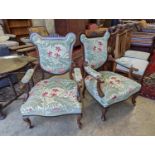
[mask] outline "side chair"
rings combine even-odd
[[[81,118],[82,120],[82,110],[81,95],[82,85],[83,81],[80,69],[76,67],[76,66],[72,61],[72,56],[73,46],[75,42],[76,38],[75,34],[69,33],[64,37],[43,37],[36,33],[31,33],[30,40],[35,44],[38,49],[39,55],[39,64],[34,67],[33,69],[29,69],[25,75],[22,79],[21,82],[23,86],[27,86],[33,77],[33,75],[37,67],[40,66],[43,71],[52,75],[59,75],[59,77],[55,76],[41,81],[36,84],[30,91],[27,98],[26,102],[21,106],[20,110],[24,121],[28,123],[29,127],[30,128],[34,127],[33,126],[29,117],[32,116],[57,116],[69,114],[77,115],[77,123],[80,130],[82,127]],[[65,73],[69,72],[70,79],[65,78],[60,76],[65,74]]]

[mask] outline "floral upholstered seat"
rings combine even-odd
[[[33,115],[50,116],[54,116],[68,114],[76,114],[81,113],[81,109],[82,109],[81,103],[77,101],[78,93],[77,89],[77,85],[75,81],[74,80],[70,80],[59,78],[51,78],[49,79],[40,81],[33,87],[29,94],[29,97],[25,104],[22,105],[21,110],[22,114],[25,115]]]
[[[85,79],[85,81],[86,87],[89,92],[102,106],[107,107],[113,104],[121,101],[124,100],[128,99],[131,95],[135,94],[136,92],[140,90],[141,86],[140,84],[128,78],[110,71],[101,71],[101,80],[105,82],[101,85],[101,89],[102,89],[104,93],[104,97],[100,97],[98,94],[97,89],[97,80],[91,76],[89,74]]]
[[[80,39],[84,46],[84,56],[85,60],[84,65],[84,69],[87,74],[86,78],[85,79],[85,85],[88,91],[98,102],[102,107],[102,120],[106,119],[105,115],[109,106],[115,103],[126,100],[127,99],[131,96],[133,96],[132,100],[134,105],[135,101],[135,94],[140,90],[141,86],[139,83],[128,78],[113,72],[107,71],[99,71],[101,72],[95,71],[99,68],[106,62],[108,57],[107,50],[107,44],[110,34],[107,30],[103,37],[93,38],[88,38],[83,34],[82,34]]]
[[[40,63],[39,64],[42,70],[54,75],[59,75],[59,77],[53,77],[39,82],[33,87],[29,93],[27,101],[22,105],[20,110],[23,116],[24,121],[28,123],[30,128],[32,127],[31,122],[28,116],[38,115],[43,116],[57,116],[67,114],[74,114],[78,116],[77,121],[79,128],[82,126],[81,122],[82,114],[82,105],[80,102],[81,93],[80,89],[82,88],[82,77],[80,69],[76,67],[72,60],[72,53],[74,44],[76,39],[75,34],[69,33],[64,37],[42,37],[36,33],[32,33],[30,37],[31,41],[37,46],[39,54],[39,59]],[[21,81],[25,85],[27,85],[31,79],[37,67],[37,64],[33,69],[29,69]],[[64,74],[68,72],[70,73],[70,79],[65,79],[60,77],[61,74]]]

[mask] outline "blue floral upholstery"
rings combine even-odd
[[[113,104],[127,99],[132,95],[136,93],[140,90],[141,86],[139,83],[121,75],[117,74],[113,72],[107,71],[98,72],[95,70],[104,64],[107,58],[107,45],[108,39],[110,35],[107,31],[104,36],[105,37],[91,38],[87,38],[83,35],[81,36],[81,40],[84,46],[85,57],[85,62],[87,62],[84,68],[88,75],[86,76],[85,81],[85,85],[89,93],[105,108]],[[99,93],[99,88],[97,82],[99,78],[101,82],[104,82],[99,85],[104,94],[103,98]],[[98,49],[100,46],[99,42],[101,42],[102,48],[101,52]]]
[[[40,62],[41,67],[46,71],[53,74],[62,74],[68,71],[70,68],[72,60],[72,50],[76,39],[75,34],[71,33],[68,34],[64,37],[42,37],[39,35],[35,33],[32,33],[30,37],[30,39],[37,47],[39,52]]]
[[[79,81],[83,80],[80,68],[74,68],[74,78],[76,82],[81,82]]]
[[[40,81],[30,90],[29,96],[26,102],[22,105],[20,110],[23,116],[39,115],[44,116],[55,116],[67,114],[82,114],[82,104],[78,101],[79,97],[78,88],[78,83],[82,78],[82,76],[79,68],[74,68],[74,72],[75,80],[65,79],[60,77],[58,78],[55,77]],[[75,42],[75,34],[71,33],[67,34],[66,37],[60,37],[56,38],[48,37],[42,37],[35,33],[33,33],[30,38],[32,42],[36,45],[39,51],[40,63],[42,69],[50,73],[55,74],[63,74],[71,69],[72,58],[72,54],[73,46]],[[24,84],[29,82],[34,72],[34,69],[29,69],[21,81]]]
[[[33,75],[34,71],[34,69],[29,69],[21,80],[22,83],[25,84],[29,82]]]
[[[22,105],[20,110],[23,116],[24,115],[33,115],[50,116],[54,116],[66,114],[77,114],[81,113],[81,109],[82,109],[81,103],[77,101],[78,92],[77,91],[77,85],[75,81],[71,80],[64,79],[58,78],[49,78],[51,79],[44,80],[40,82],[37,83],[30,91],[28,100]]]
[[[84,68],[87,73],[93,77],[97,79],[97,78],[101,78],[101,73],[96,71],[89,66],[85,66]]]
[[[103,65],[107,59],[107,42],[110,36],[110,34],[107,30],[105,34],[103,37],[93,38],[87,38],[83,33],[80,38],[82,43],[83,43],[85,52],[85,61],[88,62],[88,65],[93,68],[96,69]]]
[[[85,79],[85,83],[86,87],[89,92],[103,107],[107,107],[113,104],[127,99],[132,95],[140,90],[141,86],[140,84],[128,78],[110,71],[103,71],[99,73],[102,75],[101,80],[105,81],[104,82],[102,85],[102,89],[105,95],[104,97],[100,97],[98,94],[97,87],[97,80],[91,76],[89,74]]]

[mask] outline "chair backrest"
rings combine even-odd
[[[114,52],[116,45],[116,38],[119,31],[120,30],[116,29],[114,31],[110,29],[111,32],[110,37],[108,41],[108,54],[111,54],[114,58]]]
[[[95,69],[99,68],[100,67],[106,62],[108,53],[107,52],[107,46],[108,40],[110,36],[110,34],[107,30],[103,37],[89,38],[85,37],[87,36],[83,34],[80,36],[80,39],[82,43],[84,46],[84,61],[88,63],[88,65]]]
[[[121,32],[117,34],[116,41],[116,45],[114,53],[114,57],[116,58],[120,58],[120,57],[124,56],[124,55],[126,48],[126,30],[125,30],[121,31]]]
[[[36,33],[32,33],[30,36],[30,40],[37,46],[39,53],[40,65],[42,69],[50,73],[55,74],[62,74],[67,72],[71,68],[72,58],[73,45],[74,45],[76,38],[75,34],[71,33],[69,33],[64,37],[43,37]]]
[[[126,31],[126,45],[125,50],[126,50],[130,49],[131,43],[131,38],[133,30],[132,28],[128,28]]]
[[[43,26],[35,26],[30,28],[29,27],[29,31],[30,35],[32,33],[37,33],[42,36],[48,36],[48,34],[47,29]]]

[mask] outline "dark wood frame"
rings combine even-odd
[[[84,81],[83,80],[77,83],[79,95],[79,97],[77,97],[77,99],[79,102],[82,100],[83,96],[83,90],[85,90],[81,88],[85,86],[82,85],[84,85]],[[65,72],[66,73],[60,75],[63,75],[69,72],[69,75],[70,79],[74,80],[73,76],[74,72],[74,68],[76,67],[76,63],[73,62],[71,65],[70,70]],[[77,115],[77,122],[79,129],[82,129],[82,122],[81,122],[83,115],[83,111],[82,113],[76,114],[67,114],[70,115]],[[44,74],[46,73],[50,74],[50,73],[44,70],[40,65],[40,57],[39,59],[39,63],[34,66],[34,71],[33,75],[34,75],[35,72],[38,67],[41,69],[42,73],[42,81],[45,77]],[[34,115],[23,115],[23,121],[25,121],[28,125],[30,129],[34,127],[31,122],[30,118],[29,117]],[[21,84],[21,87],[22,89],[26,87],[27,91],[27,96],[26,100],[28,99],[29,95],[29,91],[30,91],[29,87],[29,83],[25,84]],[[48,116],[51,117],[57,117],[62,115],[57,115],[59,116]],[[83,109],[83,103],[81,101],[82,106],[82,111]],[[36,50],[38,53],[38,49],[36,46]],[[55,76],[55,74],[51,74],[51,76]],[[31,78],[32,82],[33,80],[33,76]],[[44,117],[48,117],[46,116],[41,116]],[[66,113],[65,115],[67,115]]]
[[[97,82],[97,90],[100,97],[104,97],[104,92],[101,88],[101,84],[102,84],[105,82],[99,79],[101,78],[96,78]],[[106,114],[109,108],[109,107],[113,106],[111,105],[107,107],[102,106],[100,103],[99,104],[101,107],[101,113],[102,111],[101,119],[102,121],[106,121]],[[139,94],[139,92],[138,92],[134,94],[129,97],[130,98],[131,96],[132,100],[132,103],[135,107],[136,103],[136,98]],[[104,66],[107,62],[113,61],[111,62],[115,63],[115,59],[113,57],[111,53],[107,58],[106,62],[102,65]],[[88,62],[85,62],[85,58],[84,49],[83,51],[83,67],[88,65]],[[85,97],[86,86],[85,85],[83,93],[83,97]],[[83,69],[84,71],[84,79],[85,79],[87,75],[88,75],[84,69]],[[102,66],[99,68],[95,70],[99,71],[105,67],[103,67]],[[111,44],[115,44],[115,39],[110,39],[112,40]],[[112,36],[116,38],[116,36],[115,36],[118,32],[119,31],[114,32],[116,33],[116,34]],[[130,75],[132,76],[132,71],[131,69]],[[82,43],[83,50],[84,48],[84,46]],[[93,98],[98,102],[94,97]],[[107,50],[107,54],[108,56],[108,52]],[[111,32],[110,29],[109,32]],[[91,93],[90,95],[92,96]],[[124,101],[126,100],[121,100]],[[107,49],[108,51],[108,48]]]

